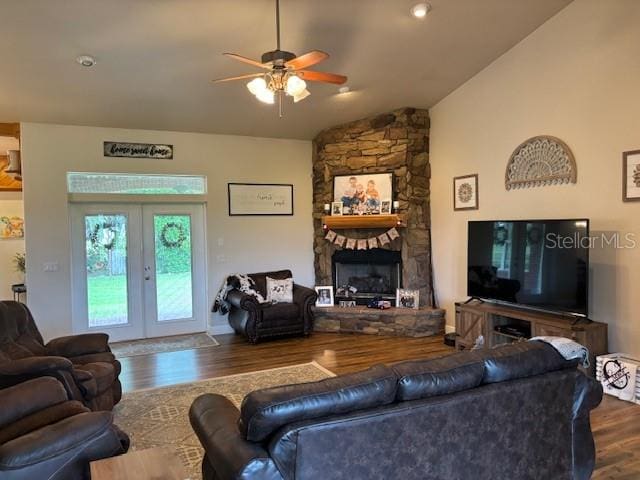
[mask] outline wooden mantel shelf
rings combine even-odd
[[[323,216],[322,219],[323,224],[329,229],[347,229],[370,228],[378,228],[405,227],[406,223],[404,215],[390,214],[392,215],[365,215]]]

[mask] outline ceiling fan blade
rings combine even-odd
[[[262,73],[257,73],[255,74],[251,74],[233,77],[222,78],[213,80],[213,83],[219,83],[237,80],[259,77],[265,75]]]
[[[336,84],[343,84],[347,81],[347,77],[342,75],[335,74],[322,72],[311,71],[307,70],[300,71],[296,71],[296,74],[305,80],[321,82]]]
[[[236,60],[250,65],[269,70],[271,70],[272,67],[270,65],[266,65],[259,62],[239,55],[232,53],[224,53],[223,55]]]
[[[329,57],[328,53],[316,50],[312,51],[297,57],[285,63],[286,67],[294,69],[302,69],[319,63]]]

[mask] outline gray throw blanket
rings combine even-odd
[[[243,293],[254,296],[259,303],[264,303],[265,300],[261,293],[255,289],[255,283],[250,276],[243,274],[235,274],[227,277],[223,283],[217,295],[216,296],[212,310],[214,312],[219,312],[226,315],[229,311],[231,306],[227,300],[227,296],[230,291],[236,289]]]
[[[589,352],[584,346],[572,340],[563,337],[547,336],[538,336],[530,339],[530,341],[542,341],[552,346],[567,360],[577,359],[581,361],[581,365],[585,368],[588,368],[590,364],[589,359]]]

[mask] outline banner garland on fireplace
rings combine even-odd
[[[365,239],[355,239],[346,237],[338,234],[330,229],[325,236],[325,239],[329,242],[341,248],[363,250],[381,247],[400,237],[400,235],[395,226],[383,234]]]

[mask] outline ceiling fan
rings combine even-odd
[[[260,101],[269,104],[275,103],[275,97],[278,97],[280,116],[282,116],[282,99],[284,95],[290,95],[296,103],[311,95],[307,88],[306,81],[322,82],[340,85],[347,81],[347,76],[309,70],[305,69],[324,61],[330,56],[326,53],[318,50],[314,50],[299,56],[280,49],[280,17],[279,0],[276,0],[276,21],[277,49],[262,54],[260,62],[232,53],[224,53],[224,55],[235,60],[257,67],[265,71],[258,73],[225,78],[214,80],[215,83],[254,78],[247,83],[247,88]]]

